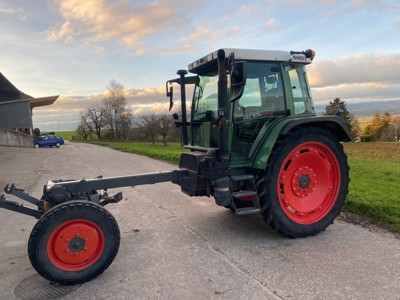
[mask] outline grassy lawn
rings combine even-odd
[[[350,191],[344,209],[375,221],[378,223],[386,225],[400,232],[400,143],[349,143],[344,145],[347,154],[349,159],[351,181],[350,182]],[[92,141],[91,143],[110,147],[118,150],[140,154],[178,164],[180,155],[184,150],[179,143],[171,143],[166,147],[159,143],[154,145],[150,143],[138,143],[108,142]]]
[[[345,150],[349,157],[350,173],[350,191],[346,201],[345,208],[357,214],[377,221],[380,223],[394,227],[395,231],[400,231],[400,143],[351,143],[345,145]]]
[[[76,131],[58,131],[60,132],[55,132],[55,135],[62,137],[65,140],[67,140],[71,141],[73,135],[77,135]]]
[[[153,144],[151,143],[125,142],[112,142],[94,141],[90,141],[90,143],[109,147],[117,150],[139,154],[148,156],[153,158],[162,160],[178,164],[181,153],[187,151],[186,149],[182,148],[180,143],[168,143],[167,148],[160,143]]]

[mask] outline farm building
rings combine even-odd
[[[32,110],[36,107],[50,105],[54,103],[59,96],[52,96],[35,98],[20,91],[0,72],[0,145],[5,146],[12,146],[33,147],[32,139],[33,126],[32,119]]]

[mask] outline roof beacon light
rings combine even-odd
[[[311,49],[307,49],[309,50],[303,51],[303,52],[306,57],[311,59],[312,60],[313,60],[316,54],[317,53],[313,50]]]
[[[296,54],[300,54],[304,55],[307,59],[311,59],[311,61],[312,61],[316,54],[316,52],[315,51],[311,49],[308,49],[304,51],[290,51],[291,56],[292,55]]]

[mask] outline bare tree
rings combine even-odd
[[[129,130],[131,127],[131,112],[127,104],[126,99],[124,93],[124,89],[123,85],[119,83],[112,79],[107,87],[107,93],[103,100],[103,104],[105,111],[105,115],[106,125],[109,130],[113,139],[126,139],[128,135]]]
[[[146,135],[146,136],[150,138],[153,144],[155,144],[155,140],[160,130],[160,123],[159,116],[156,114],[152,112],[144,114],[141,117],[141,121],[140,126],[142,130]]]
[[[118,139],[127,140],[129,136],[129,133],[132,128],[132,119],[131,112],[129,108],[130,107],[125,107],[125,109],[123,113],[121,113],[118,119],[116,130],[116,134]]]
[[[81,117],[80,122],[76,131],[80,137],[81,136],[84,140],[87,140],[88,136],[92,133],[91,132],[86,122],[85,116],[84,113],[81,113]]]
[[[171,130],[171,129],[173,126],[173,120],[170,114],[165,113],[163,114],[158,115],[159,121],[159,132],[163,138],[163,142],[164,146],[167,146],[167,136]]]
[[[106,112],[103,106],[92,106],[84,113],[82,117],[82,121],[89,131],[97,136],[100,141],[101,137],[101,130],[104,129],[106,122],[106,117],[105,119]]]

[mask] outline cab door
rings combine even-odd
[[[232,119],[231,159],[231,164],[240,163],[246,163],[250,161],[250,151],[260,131],[264,126],[268,126],[272,121],[280,116],[285,115],[287,110],[285,101],[282,77],[280,64],[272,62],[247,62],[247,78],[245,88],[243,94],[239,100],[235,101],[233,108]]]

